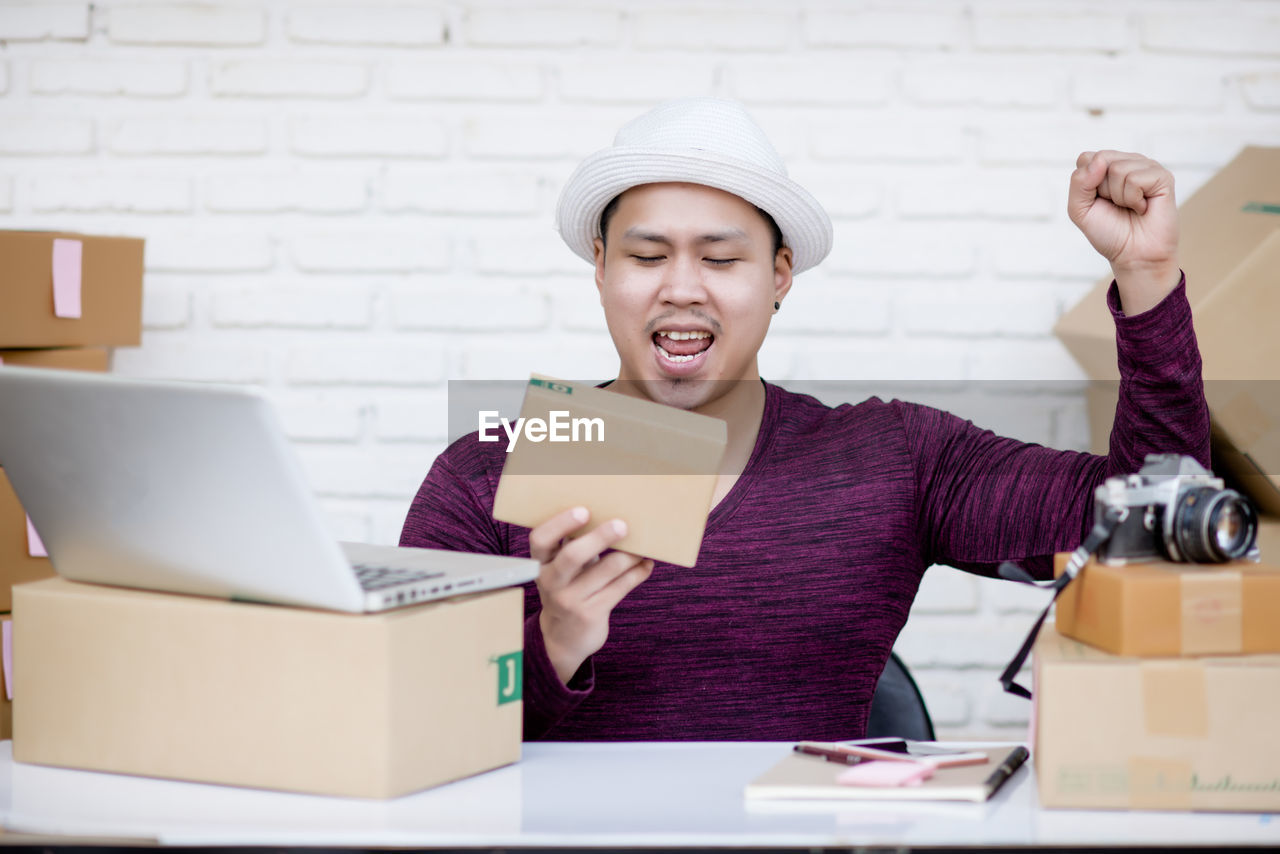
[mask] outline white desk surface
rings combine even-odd
[[[41,767],[12,762],[11,742],[0,742],[0,822],[11,832],[148,839],[171,845],[274,845],[468,847],[556,846],[561,847],[825,847],[867,845],[1280,845],[1280,815],[1054,811],[1039,809],[1032,769],[1027,765],[987,804],[894,803],[784,804],[744,801],[743,786],[791,750],[785,743],[699,743],[525,744],[522,762],[428,791],[384,802],[290,794]]]

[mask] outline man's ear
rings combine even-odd
[[[793,282],[793,275],[792,271],[793,255],[792,251],[789,247],[783,246],[776,251],[774,272],[775,278],[775,300],[781,302],[789,291]]]
[[[593,242],[595,271],[595,283],[602,301],[603,301],[604,267],[605,269],[605,246],[604,241],[600,238],[596,238]]]

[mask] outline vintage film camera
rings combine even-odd
[[[1098,560],[1114,565],[1157,560],[1197,563],[1220,563],[1256,555],[1257,514],[1250,500],[1233,490],[1224,488],[1223,481],[1204,469],[1191,457],[1173,454],[1148,454],[1142,468],[1134,475],[1108,478],[1095,492],[1094,525],[1100,523],[1109,511],[1126,510],[1122,519],[1098,550]]]

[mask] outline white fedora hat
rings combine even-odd
[[[593,241],[600,236],[600,215],[611,200],[626,190],[646,183],[677,182],[705,185],[737,195],[771,215],[781,231],[784,244],[793,251],[793,272],[799,273],[820,263],[832,246],[832,224],[826,212],[808,192],[788,178],[781,157],[739,102],[706,97],[667,101],[621,127],[612,147],[588,156],[572,174],[560,196],[556,218],[557,230],[572,251],[589,262],[594,262]]]

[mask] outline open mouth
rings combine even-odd
[[[704,330],[660,330],[653,334],[655,349],[661,362],[668,368],[686,370],[694,366],[714,344],[714,334]]]

